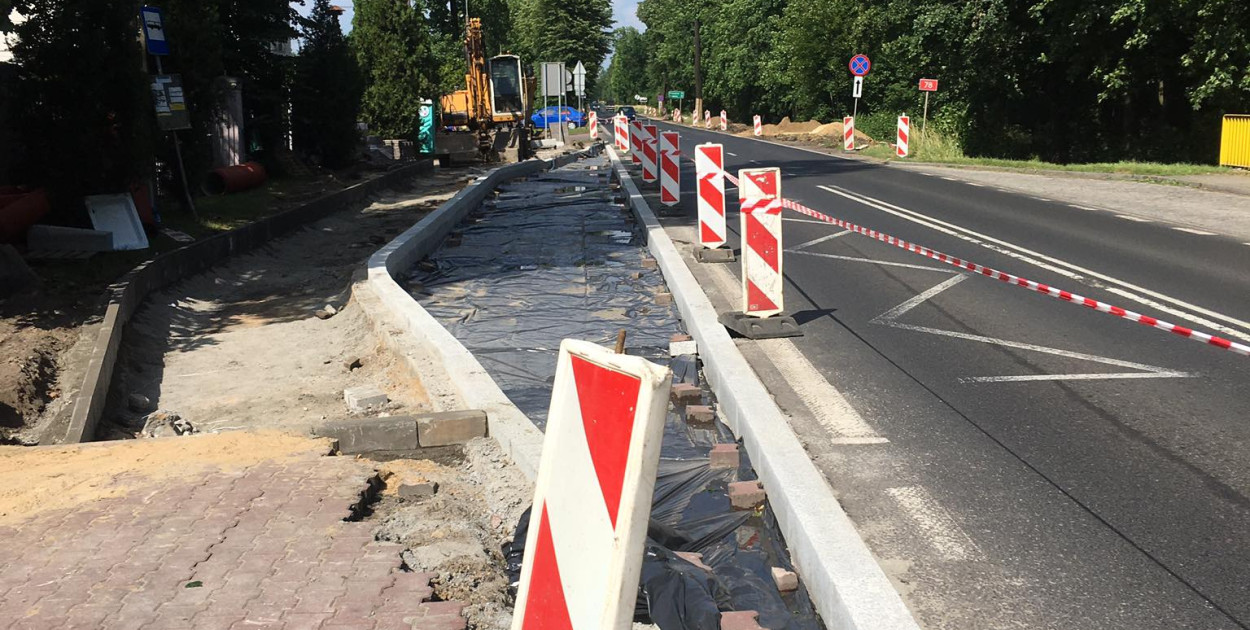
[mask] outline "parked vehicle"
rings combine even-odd
[[[567,123],[570,128],[583,126],[585,123],[582,113],[569,107],[561,107],[549,106],[536,111],[531,117],[535,127],[539,129],[546,129],[549,124],[556,124]]]

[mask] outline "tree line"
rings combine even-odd
[[[899,113],[919,114],[923,97],[916,87],[920,77],[940,80],[940,91],[931,96],[930,124],[959,143],[971,155],[1075,162],[1126,160],[1215,162],[1222,114],[1250,112],[1250,3],[1240,0],[689,0],[642,0],[637,12],[647,31],[624,28],[614,32],[615,53],[607,75],[605,95],[617,100],[681,89],[694,96],[693,40],[696,21],[702,44],[703,97],[712,111],[723,107],[739,122],[757,113],[774,122],[780,118],[833,120],[850,114],[852,103],[848,60],[856,53],[868,54],[874,63],[859,108],[863,118],[879,117],[885,130]]]
[[[353,26],[348,35],[331,0],[308,0],[311,11],[304,17],[286,0],[0,0],[0,36],[12,35],[12,63],[0,65],[0,135],[8,161],[0,160],[0,183],[45,186],[57,200],[75,200],[83,195],[123,191],[172,162],[172,142],[157,129],[149,85],[156,70],[138,38],[140,5],[161,7],[172,54],[162,59],[163,72],[180,74],[193,129],[180,133],[189,174],[203,173],[212,165],[211,139],[223,111],[223,77],[235,77],[241,87],[245,154],[279,173],[288,149],[329,168],[341,168],[356,159],[359,121],[384,138],[416,138],[420,102],[465,87],[465,0],[355,0]],[[592,88],[611,43],[611,0],[473,0],[471,14],[482,19],[487,54],[518,53],[528,68],[541,61],[585,62]],[[297,42],[294,55],[282,50],[293,39]],[[13,9],[25,19],[14,24],[9,18]]]

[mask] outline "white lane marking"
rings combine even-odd
[[[877,444],[888,443],[888,439],[879,436],[862,418],[839,391],[831,385],[789,339],[769,339],[756,341],[792,389],[816,419],[831,435],[834,440],[853,438],[855,444]]]
[[[981,556],[981,551],[975,543],[930,493],[920,486],[888,488],[886,492],[916,524],[934,549],[948,560],[955,561],[963,561],[975,559]]]
[[[829,186],[819,185],[820,189],[961,239],[1092,286],[1114,292],[1110,286],[1086,278],[1083,274],[1110,284],[1117,284],[1136,293],[1123,290],[1117,294],[1218,331],[1223,334],[1250,341],[1250,322],[1246,322],[1146,288],[992,237],[876,199]],[[1239,327],[1239,329],[1217,324],[1192,313],[1198,313]],[[1143,294],[1172,304],[1179,308],[1169,307],[1147,299],[1138,294]]]
[[[1045,197],[1037,196],[1029,196],[1032,198],[1039,201],[1051,203],[1053,200]]]
[[[888,439],[880,436],[867,424],[837,389],[832,386],[789,339],[774,339],[755,342],[763,349],[770,360],[817,421],[830,433],[831,443],[846,445],[863,445],[888,443]],[[732,303],[737,295],[741,294],[740,282],[723,265],[715,265],[709,272],[719,292]]]
[[[843,230],[834,234],[823,236],[806,242],[787,249],[786,252],[797,252],[801,250],[809,248],[817,244],[831,240],[845,235],[850,233],[850,230]]]
[[[873,259],[853,257],[815,252],[786,250],[789,253],[823,258],[856,262],[863,262],[873,264],[922,270],[947,273],[958,273],[951,269],[934,266],[928,266],[905,263],[882,261]]]
[[[1082,210],[1091,211],[1101,211],[1097,208],[1081,205],[1073,204],[1069,204],[1071,207]]]
[[[1216,234],[1211,232],[1191,228],[1179,227],[1174,227],[1171,229],[1178,231],[1198,235],[1209,236],[1213,236]]]
[[[738,157],[738,155],[734,153],[730,152],[726,152],[727,155],[734,157]]]
[[[830,226],[830,224],[826,222],[808,219],[803,219],[783,216],[783,220],[787,222],[804,223],[826,226]],[[728,210],[726,214],[737,212],[733,210]]]
[[[963,182],[968,185],[976,187],[985,187],[985,185],[983,184],[978,183],[974,182]]]
[[[1144,378],[1186,378],[1194,375],[1155,366],[1066,350],[966,333],[900,323],[895,320],[926,301],[961,282],[969,276],[961,273],[907,300],[873,319],[870,323],[906,330],[1007,347],[1132,369],[1140,372],[1120,373],[1057,374],[1015,375],[980,377],[962,377],[958,380],[963,383],[980,383],[1081,380],[1107,380],[1125,378],[1139,379]]]
[[[1131,221],[1138,222],[1148,223],[1152,222],[1151,220],[1133,216],[1130,215],[1116,214],[1115,217]]]
[[[948,181],[954,182],[958,182],[961,181],[955,178],[944,176],[940,176],[941,179]]]

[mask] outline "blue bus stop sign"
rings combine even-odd
[[[850,72],[855,76],[861,77],[867,75],[871,68],[871,61],[866,55],[858,54],[851,58],[849,65]]]
[[[161,11],[158,7],[144,6],[141,10],[141,19],[148,53],[155,56],[167,56],[171,53],[163,24],[163,16]]]

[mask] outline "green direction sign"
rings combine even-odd
[[[671,99],[675,99],[677,100],[684,99],[684,91],[677,91],[676,90],[668,92],[668,97]]]

